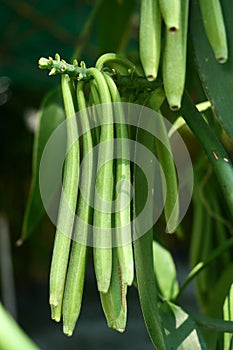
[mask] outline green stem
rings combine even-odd
[[[128,59],[124,56],[114,53],[107,53],[101,56],[100,56],[96,63],[96,68],[100,69],[101,71],[104,67],[104,66],[109,64],[112,63],[118,64],[120,67],[125,68],[127,69],[128,73],[134,73],[139,76],[141,75],[141,71]]]
[[[13,350],[17,349],[32,350],[39,350],[39,349],[18,325],[10,315],[4,308],[0,302],[0,349],[3,350]]]
[[[189,314],[196,323],[200,326],[207,329],[211,329],[217,331],[217,332],[221,332],[232,333],[233,331],[233,322],[231,321],[227,321],[219,319],[216,319],[208,316],[196,314],[197,313],[190,312]]]
[[[38,64],[40,69],[49,69],[50,71],[49,75],[63,74],[67,74],[71,78],[78,79],[86,78],[86,72],[87,70],[84,63],[82,62],[80,66],[78,66],[78,63],[75,59],[73,63],[74,64],[70,64],[65,61],[66,60],[61,60],[59,54],[56,54],[54,59],[51,57],[48,58],[42,57],[39,59]]]
[[[87,69],[83,66],[78,66],[76,61],[74,61],[74,64],[70,64],[61,59],[57,53],[54,60],[51,56],[48,59],[42,56],[39,60],[39,69],[46,69],[50,70],[50,75],[63,74],[68,74],[70,78],[75,79],[82,79],[89,80],[93,77],[87,77]],[[135,91],[140,92],[144,90],[148,90],[148,93],[156,89],[162,85],[162,81],[158,80],[150,82],[144,77],[139,75],[135,76],[125,75],[119,75],[117,68],[116,71],[109,72],[109,74],[113,79],[115,83],[120,89],[125,88],[131,91]],[[127,61],[123,63],[129,69],[135,69],[135,67],[131,61],[131,65],[126,65]],[[118,60],[114,61],[114,60],[110,62],[113,63],[118,64],[116,67],[119,67],[119,64]],[[102,65],[98,65],[98,69],[102,69]],[[140,73],[135,70],[135,73]]]
[[[219,247],[211,252],[206,260],[198,263],[190,272],[184,282],[180,288],[178,293],[176,297],[175,296],[175,300],[177,300],[185,288],[191,281],[194,277],[196,277],[198,273],[204,269],[208,265],[217,258],[228,249],[233,246],[233,237],[232,237]]]

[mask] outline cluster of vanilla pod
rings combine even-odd
[[[157,78],[160,62],[162,67],[162,73],[165,92],[169,105],[172,110],[178,110],[180,107],[185,84],[186,66],[187,36],[189,17],[189,0],[141,0],[139,44],[140,56],[143,67],[148,80],[153,80]],[[227,38],[223,15],[221,7],[220,0],[199,0],[201,14],[206,34],[215,56],[218,62],[225,63],[228,57]],[[164,46],[162,43],[162,34],[164,34]],[[163,27],[164,22],[164,31],[162,31]]]

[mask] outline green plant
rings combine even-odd
[[[64,192],[61,196],[50,276],[50,301],[52,318],[59,322],[62,317],[64,334],[72,336],[81,308],[86,265],[92,251],[98,290],[108,326],[121,332],[125,331],[127,319],[127,290],[132,285],[137,288],[141,307],[148,332],[156,349],[197,349],[230,350],[232,346],[233,319],[231,309],[232,305],[233,263],[232,258],[233,240],[232,236],[233,194],[232,138],[233,132],[231,99],[233,94],[232,80],[233,60],[229,53],[233,50],[233,34],[230,15],[233,7],[227,0],[206,2],[202,1],[172,1],[142,0],[140,10],[139,51],[133,59],[127,49],[123,54],[103,53],[89,69],[84,62],[77,62],[81,55],[80,49],[68,63],[56,53],[55,58],[40,58],[39,67],[50,71],[49,76],[61,74],[61,87],[47,96],[41,107],[40,122],[35,139],[33,158],[33,173],[31,190],[25,214],[21,239],[25,240],[32,232],[45,210],[40,197],[40,167],[52,134],[63,124],[66,128],[61,133],[61,157],[66,158],[62,175]],[[193,158],[194,182],[192,202],[187,215],[182,215],[182,202],[180,179],[186,177],[186,168],[178,168],[174,140],[179,133],[184,137],[187,147],[192,151],[193,140],[198,141]],[[165,233],[174,233],[178,242],[188,241],[190,265],[191,270],[183,283],[179,286],[174,261],[168,244],[170,237]],[[202,314],[197,314],[184,310],[179,303],[179,298],[186,287],[195,277],[196,298]],[[154,213],[157,209],[157,190],[161,195],[164,210],[159,220],[154,220]],[[135,124],[129,121],[130,107],[135,112],[135,106],[139,109]],[[148,197],[152,198],[142,220],[137,220],[143,211]],[[47,188],[50,202],[57,187]],[[124,35],[120,29],[114,37],[118,43]],[[154,155],[158,158],[160,165],[159,171],[155,166]],[[148,161],[147,168],[140,167],[145,157]],[[203,100],[210,102],[204,107],[197,104]],[[134,13],[135,5],[132,0],[129,12]],[[110,0],[106,6],[115,6],[116,1]],[[126,28],[129,21],[127,15],[124,24]],[[153,118],[146,118],[147,113],[152,113]],[[97,146],[97,154],[90,153]],[[121,51],[119,43],[115,51]],[[98,1],[93,12],[100,6]],[[196,85],[191,83],[195,77]]]

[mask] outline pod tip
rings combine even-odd
[[[147,76],[147,80],[150,81],[154,81],[156,78],[156,76],[152,74],[148,75]]]
[[[24,241],[24,240],[25,239],[21,238],[19,239],[15,242],[15,244],[18,248],[19,247],[23,245]]]
[[[110,284],[110,280],[106,279],[107,280],[102,279],[104,280],[98,280],[97,283],[98,291],[103,293],[107,293],[109,289]]]
[[[170,26],[172,27],[169,27],[169,32],[173,34],[177,32],[178,31],[178,27],[174,26]]]
[[[69,327],[65,326],[63,326],[63,332],[66,336],[71,337],[73,333],[73,332]]]
[[[226,57],[218,57],[217,59],[220,64],[222,64],[226,63],[226,62],[228,58]]]
[[[180,105],[171,105],[170,108],[172,111],[178,111],[180,109]]]
[[[60,315],[53,315],[52,313],[51,317],[55,322],[59,323],[61,319]]]

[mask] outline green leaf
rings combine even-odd
[[[30,190],[24,217],[22,231],[21,239],[24,240],[29,237],[29,236],[36,227],[44,214],[45,210],[42,202],[40,194],[39,181],[39,168],[42,155],[46,144],[53,131],[57,128],[59,124],[65,120],[65,116],[64,112],[63,107],[62,97],[60,88],[48,93],[44,99],[41,106],[39,113],[39,121],[34,140],[33,152],[32,175]]]
[[[207,346],[198,328],[192,318],[180,307],[168,301],[162,303],[160,309],[160,313],[162,321],[163,327],[165,328],[166,338],[165,337],[166,345],[166,350],[173,350],[208,350]]]
[[[134,0],[126,1],[128,0],[105,0],[102,6],[102,10],[98,19],[99,27],[98,35],[99,37],[99,45],[100,53],[112,52],[118,52],[123,50],[127,42],[128,37],[130,28],[130,21],[136,5],[136,1]]]
[[[212,104],[219,120],[223,128],[224,128],[231,138],[233,138],[233,106],[232,102],[233,98],[233,32],[232,21],[233,5],[232,1],[225,0],[221,2],[226,27],[229,50],[229,60],[224,64],[218,63],[215,58],[206,36],[200,12],[198,1],[190,1],[191,9],[190,24],[192,41],[199,75],[203,85],[205,92]]]
[[[224,148],[222,144],[208,124],[206,123],[201,114],[197,109],[194,104],[190,97],[186,92],[184,94],[180,111],[175,113],[177,117],[181,114],[185,120],[195,136],[200,143],[209,159],[212,165],[220,185],[222,192],[230,211],[230,212],[233,217],[233,166],[231,161],[227,152]]]
[[[157,301],[157,289],[153,266],[153,252],[152,248],[153,242],[153,230],[151,229],[134,242],[134,251],[136,275],[139,297],[142,310],[146,326],[149,334],[154,345],[157,350],[165,350],[166,348],[164,342],[163,330],[161,325]],[[134,172],[134,218],[138,217],[139,214],[143,208],[147,194],[151,196],[152,189],[147,188],[147,182],[145,177],[140,168],[135,165]],[[143,129],[137,128],[136,144],[141,144],[148,148],[151,152],[151,154],[154,154],[155,141],[152,135],[146,132]],[[145,223],[138,220],[134,227],[134,234],[140,233]],[[150,210],[147,211],[147,217],[145,220],[151,221],[151,228],[153,225],[153,206],[151,206]],[[150,169],[146,169],[148,173],[154,174],[154,166],[152,162],[149,162]],[[135,157],[143,157],[145,154],[136,148]],[[145,127],[146,120],[142,123]],[[134,164],[138,164],[136,160]]]
[[[177,295],[179,288],[176,273],[176,269],[173,258],[170,252],[160,244],[154,240],[153,245],[153,253],[154,267],[155,275],[159,289],[162,295],[165,299],[172,300]]]

